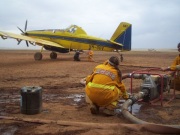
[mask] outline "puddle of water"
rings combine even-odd
[[[140,109],[142,105],[143,104],[136,103],[134,104],[132,105],[134,106],[128,107],[129,112],[133,113],[131,114],[134,115],[138,115],[140,111]],[[119,114],[121,113],[121,109],[120,109],[123,104],[125,101],[126,100],[119,100],[119,105],[118,103],[119,108],[114,111]]]
[[[16,126],[10,126],[6,127],[8,126],[2,126],[4,127],[0,127],[0,134],[3,135],[14,135],[15,133],[18,129],[18,127]]]
[[[43,109],[42,112],[44,113],[48,113],[51,112],[47,109]]]
[[[56,94],[43,94],[42,97],[42,99],[46,100],[50,100],[58,98],[60,98],[60,95]]]
[[[83,93],[79,94],[72,94],[68,95],[66,94],[67,95],[51,94],[43,94],[43,99],[46,100],[51,100],[66,99],[72,99],[74,101],[73,105],[77,105],[82,99],[83,98],[85,97],[85,94]],[[1,96],[0,103],[9,103],[20,102],[20,95],[18,94],[14,94],[10,95],[5,93],[6,94],[2,94]],[[131,111],[133,115],[138,115],[139,112],[142,105],[142,104],[135,103],[134,105],[133,103],[133,106],[128,108],[129,110],[130,111]],[[120,108],[125,101],[126,100],[119,100],[119,108]],[[121,112],[121,109],[116,109],[119,112]]]
[[[42,95],[42,99],[46,101],[56,101],[64,99],[72,99],[74,103],[70,105],[77,105],[85,96],[85,94],[83,93],[79,94],[62,94],[64,95],[56,94],[44,94]],[[13,103],[20,102],[20,94],[10,94],[4,93],[6,94],[1,94],[0,103],[0,104],[7,103]]]
[[[6,111],[5,113],[3,109],[3,112],[1,109],[0,111],[0,115],[3,116],[7,115]]]
[[[44,94],[43,97],[44,100],[51,100],[66,99],[71,99],[75,102],[74,103],[73,105],[77,105],[77,103],[79,103],[82,99],[83,98],[85,97],[85,94],[75,94],[65,95],[51,94]]]
[[[1,93],[0,103],[10,103],[19,102],[20,100],[20,95],[18,94],[5,94]]]
[[[134,115],[138,115],[140,111],[140,109],[142,105],[142,104],[135,103],[135,105],[134,103],[132,107],[129,107],[129,109],[130,109],[132,114]]]
[[[85,95],[83,94],[71,94],[73,95],[69,95],[69,96],[65,98],[69,98],[73,99],[74,102],[80,102],[83,97],[84,99]]]

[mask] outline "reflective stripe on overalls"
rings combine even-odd
[[[95,83],[91,82],[90,81],[87,85],[89,86],[87,87],[97,88],[109,90],[114,90],[116,86],[112,86],[100,84]],[[119,101],[115,101],[111,103],[111,105],[116,106],[117,106],[118,102]],[[118,94],[120,94],[120,91],[117,87]],[[126,95],[126,91],[125,93],[122,94],[125,95]]]
[[[110,90],[114,90],[115,88],[115,86],[111,86],[107,85],[98,84],[91,82],[89,82],[88,85],[89,87],[98,88]],[[120,92],[118,88],[118,90],[118,95]]]
[[[109,90],[114,90],[116,86],[112,86],[106,85],[98,84],[91,82],[89,82],[88,85],[88,87],[97,88],[99,88]],[[113,106],[117,106],[118,102],[116,101],[115,101],[111,103]],[[120,91],[117,87],[118,94],[120,94]],[[125,92],[125,94],[126,94],[126,93]]]

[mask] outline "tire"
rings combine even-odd
[[[40,52],[36,52],[34,55],[34,59],[37,60],[42,60],[42,53]]]
[[[50,58],[53,59],[57,59],[57,53],[55,52],[51,52],[50,54]]]

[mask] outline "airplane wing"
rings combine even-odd
[[[30,37],[22,35],[12,33],[6,32],[4,32],[0,31],[0,35],[3,39],[12,38],[18,40],[16,41],[26,40],[24,41],[29,41],[31,43],[42,46],[44,45],[57,47],[61,48],[65,48],[64,47],[57,43],[50,41],[36,38],[32,37]]]
[[[120,46],[124,46],[123,45],[114,41],[110,40],[108,40],[109,42]]]

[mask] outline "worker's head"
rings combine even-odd
[[[114,56],[110,57],[110,59],[108,61],[109,64],[113,66],[118,66],[120,64],[119,59],[117,56]]]
[[[180,51],[180,42],[177,46],[179,53]]]

